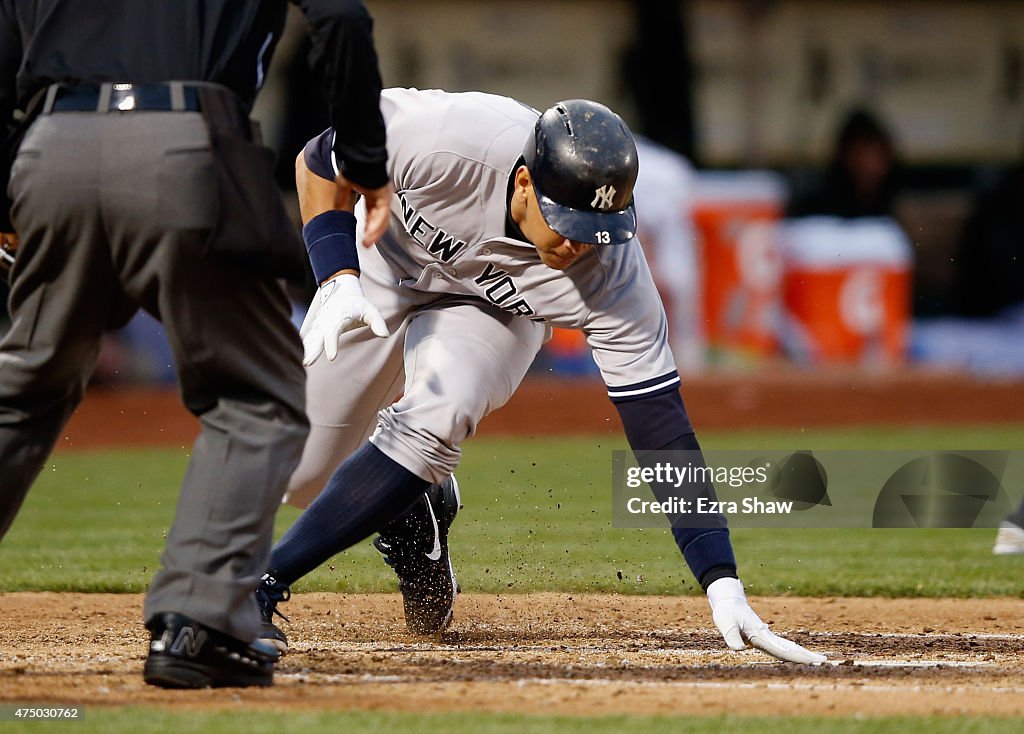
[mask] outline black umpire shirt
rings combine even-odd
[[[15,109],[24,107],[33,94],[52,83],[95,84],[106,82],[152,83],[173,80],[216,82],[233,90],[248,110],[253,105],[285,23],[287,0],[0,0],[0,134],[5,135]],[[309,26],[313,48],[309,57],[313,72],[322,78],[331,108],[331,122],[336,131],[334,150],[347,178],[371,189],[387,183],[385,133],[379,106],[381,83],[372,37],[372,21],[361,0],[290,0],[301,7]]]

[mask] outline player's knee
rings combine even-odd
[[[461,457],[460,442],[468,435],[465,423],[461,428],[449,420],[444,420],[439,410],[428,416],[417,415],[415,410],[403,410],[396,404],[381,411],[378,428],[371,439],[375,445],[399,463],[422,478],[435,483],[441,481],[456,470]]]
[[[420,400],[414,392],[392,406],[394,414],[398,416],[409,431],[426,436],[435,442],[450,445],[458,445],[467,438],[474,434],[479,423],[487,414],[505,402],[495,396],[489,386],[473,384],[470,380],[463,389],[454,394],[450,391],[443,396]]]

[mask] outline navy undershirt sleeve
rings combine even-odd
[[[654,451],[682,451],[695,452],[703,465],[703,456],[678,389],[678,387],[626,401],[615,401],[628,440],[640,466],[652,465],[658,461]],[[710,583],[722,577],[737,577],[736,564],[725,516],[720,515],[702,518],[702,527],[684,527],[685,521],[680,518],[672,518],[672,534],[694,576],[705,590]],[[714,487],[708,482],[699,482],[686,488],[650,486],[656,496],[685,496],[716,498]]]
[[[334,128],[328,128],[324,132],[308,141],[304,149],[304,160],[307,168],[318,176],[332,182],[336,181],[336,175],[334,167],[332,146],[334,138]]]

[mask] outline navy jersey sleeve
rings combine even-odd
[[[703,464],[703,456],[678,388],[678,376],[672,385],[635,396],[631,399],[615,401],[627,438],[639,464],[645,466],[656,464],[660,456],[651,452],[674,451],[694,452]],[[708,517],[701,527],[688,527],[684,518],[669,518],[672,523],[672,534],[692,573],[705,590],[714,581],[721,577],[737,577],[736,563],[725,516]],[[712,484],[705,482],[695,482],[691,486],[667,487],[650,484],[655,497],[662,499],[681,494],[693,498],[703,496],[714,501],[716,494]]]
[[[329,181],[335,181],[338,171],[333,150],[334,132],[333,128],[328,128],[324,132],[308,141],[304,149],[304,160],[307,168],[316,175]]]

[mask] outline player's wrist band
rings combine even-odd
[[[359,271],[359,263],[355,240],[356,226],[356,217],[349,211],[331,210],[315,216],[302,228],[302,235],[314,275],[318,284],[340,271],[348,269]]]

